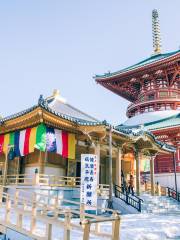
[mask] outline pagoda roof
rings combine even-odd
[[[144,124],[144,128],[148,130],[157,130],[165,128],[168,129],[166,128],[179,127],[180,129],[180,112],[179,114],[172,116],[168,118],[162,119],[161,120],[150,123],[148,123]]]
[[[180,110],[166,110],[162,111],[158,111],[143,113],[140,114],[132,117],[126,120],[123,124],[123,125],[128,126],[134,126],[150,124],[155,122],[162,121],[164,119],[168,119],[175,116],[180,113]]]
[[[125,131],[142,131],[146,132],[158,130],[172,128],[180,128],[180,111],[174,111],[174,114],[170,113],[168,117],[166,114],[166,117],[162,118],[162,117],[158,119],[158,118],[154,121],[153,122],[149,116],[150,113],[144,114],[145,115],[147,115],[147,116],[150,121],[142,123],[142,122],[138,124],[130,125],[126,123],[116,126],[116,129],[122,129]],[[142,120],[144,117],[140,116],[143,115],[143,114],[135,117],[142,117]],[[157,114],[158,116],[157,112],[153,112]],[[170,112],[172,111],[168,111],[166,112]],[[132,119],[129,120],[133,120],[133,117]],[[133,123],[133,121],[130,122]],[[135,120],[134,124],[136,122]],[[162,111],[165,112],[167,111]]]
[[[121,70],[114,72],[109,72],[102,75],[95,75],[95,79],[98,81],[100,79],[104,79],[112,77],[121,75],[122,74],[127,73],[131,71],[140,69],[140,68],[148,66],[152,64],[162,62],[160,61],[166,60],[172,57],[174,57],[179,54],[180,54],[180,50],[177,50],[175,51],[162,54],[157,54],[145,59],[144,60],[137,63]]]

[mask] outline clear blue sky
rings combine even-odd
[[[53,89],[59,89],[62,95],[72,104],[82,110],[102,120],[105,119],[112,123],[118,124],[126,119],[125,113],[128,102],[120,97],[103,88],[95,83],[92,77],[96,74],[102,74],[108,70],[115,71],[135,63],[151,55],[152,51],[152,40],[151,13],[152,9],[157,8],[159,12],[160,18],[163,48],[164,52],[178,49],[180,45],[180,34],[179,30],[180,16],[180,0],[125,0],[48,0],[29,0],[23,1],[9,0],[0,2],[0,99],[1,105],[0,110],[0,114],[4,116],[20,111],[37,103],[40,94],[47,96],[51,95]]]

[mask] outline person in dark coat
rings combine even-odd
[[[130,175],[129,185],[128,188],[128,192],[132,194],[133,196],[134,194],[134,179],[133,175]]]

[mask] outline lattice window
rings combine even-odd
[[[148,100],[154,100],[155,99],[155,95],[154,94],[150,94],[149,96],[148,94]]]
[[[168,97],[168,92],[166,91],[160,91],[159,94],[160,99],[161,98],[166,97]]]
[[[149,90],[154,89],[154,85],[153,81],[149,80],[145,80],[144,83],[144,85],[145,89]]]
[[[167,88],[167,84],[168,85],[166,80],[164,79],[157,79],[156,82],[156,86],[159,88]]]
[[[179,74],[176,78],[176,79],[173,84],[172,87],[175,89],[180,89],[180,78]]]
[[[178,97],[178,93],[176,92],[171,92],[171,97],[175,98]]]
[[[145,99],[144,95],[143,97],[142,95],[139,99],[140,102],[143,102]]]

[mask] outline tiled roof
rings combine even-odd
[[[123,132],[129,135],[131,135],[135,137],[146,135],[152,138],[154,142],[158,145],[163,149],[167,151],[174,152],[176,151],[176,148],[173,146],[162,142],[156,139],[155,136],[149,131],[144,129],[143,130],[141,126],[133,127],[128,127],[123,125],[119,125],[114,128],[120,132]]]
[[[83,121],[98,122],[100,122],[97,119],[81,111],[73,106],[69,104],[64,101],[63,101],[57,96],[58,97],[53,97],[49,100],[47,100],[48,104],[48,107],[58,113],[68,115],[66,116],[70,116],[74,118],[79,119]]]
[[[48,101],[44,99],[42,95],[41,95],[39,99],[38,104],[32,107],[17,113],[4,118],[0,119],[0,124],[2,124],[7,121],[24,115],[34,110],[39,107],[63,119],[76,123],[80,125],[87,125],[91,126],[96,125],[106,125],[103,123],[105,123],[104,121],[102,122],[86,114],[71,106],[66,104],[66,108],[64,103],[64,109],[62,108],[58,108],[58,106],[54,108],[50,106],[50,101],[48,104]],[[73,112],[72,116],[70,115],[70,111],[71,107]],[[83,118],[84,115],[84,120]],[[68,112],[67,110],[68,108]]]
[[[42,94],[39,99],[38,104],[33,106],[33,107],[27,109],[16,114],[11,115],[11,116],[0,119],[0,124],[2,124],[7,121],[19,117],[28,113],[34,110],[39,107],[61,118],[75,123],[79,125],[92,126],[96,126],[100,125],[105,126],[109,128],[111,126],[115,131],[128,137],[137,137],[145,134],[151,137],[162,149],[170,151],[174,151],[173,147],[156,140],[153,134],[147,131],[143,131],[142,129],[136,128],[133,129],[129,127],[128,129],[125,125],[120,125],[116,127],[114,127],[109,124],[104,120],[105,121],[99,121],[92,118],[92,122],[90,116],[86,114],[84,115],[85,117],[90,119],[84,119],[73,116],[71,116],[59,111],[59,107],[57,110],[55,110],[49,106],[50,102],[51,102],[50,100],[48,104],[48,101],[44,99],[43,98]],[[77,110],[81,117],[84,113],[74,108],[72,109]],[[70,105],[67,107],[71,107]]]
[[[136,126],[140,125],[149,124],[156,122],[160,120],[167,119],[167,118],[175,116],[180,113],[180,110],[164,110],[160,111],[155,111],[143,113],[139,114],[127,119],[123,124],[123,125],[130,126]]]
[[[161,60],[166,59],[173,56],[174,55],[178,54],[179,52],[180,54],[180,50],[178,50],[176,51],[162,54],[154,55],[136,64],[132,65],[129,67],[122,69],[122,70],[111,73],[109,72],[110,73],[106,73],[103,75],[95,75],[95,77],[96,79],[101,78],[107,78],[113,76],[130,71],[130,70],[134,70],[147,65],[157,62]]]
[[[166,128],[179,126],[180,128],[180,112],[179,114],[172,116],[168,118],[161,119],[161,120],[150,123],[145,123],[144,126],[145,129],[150,130],[161,129]]]

